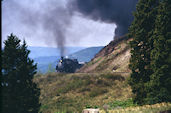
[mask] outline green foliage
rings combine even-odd
[[[37,66],[28,56],[30,52],[31,51],[27,50],[26,42],[24,41],[22,45],[20,45],[20,41],[17,37],[12,34],[8,37],[8,39],[4,41],[5,46],[3,50],[2,51],[2,80],[1,84],[2,88],[2,112],[5,113],[11,113],[15,111],[17,113],[37,113],[39,110],[40,105],[39,102],[40,89],[36,87],[38,86],[32,81],[33,77],[36,72]]]
[[[159,5],[157,18],[155,22],[155,28],[153,37],[154,41],[154,48],[151,53],[152,63],[151,61],[152,68],[154,73],[151,75],[151,79],[149,83],[147,84],[148,90],[147,103],[152,104],[158,103],[161,102],[171,102],[171,60],[171,18],[171,1],[169,0],[163,0]]]
[[[129,99],[128,99],[124,101],[115,101],[111,103],[109,103],[110,107],[112,108],[121,107],[123,108],[135,106],[137,105],[133,103],[133,99],[131,98]]]
[[[48,69],[47,73],[55,72],[55,68],[53,68],[51,63],[48,65]]]
[[[149,82],[150,78],[151,73],[152,75],[152,70],[150,64],[151,59],[150,56],[151,51],[153,48],[153,44],[150,43],[154,40],[151,38],[154,27],[154,22],[156,15],[156,7],[158,3],[158,0],[139,0],[138,5],[137,3],[136,11],[134,14],[134,20],[129,30],[129,37],[133,37],[133,41],[130,42],[131,50],[130,68],[132,71],[129,83],[131,85],[133,93],[135,94],[134,101],[138,103],[139,104],[143,104],[144,102],[144,98],[146,98],[146,95],[147,93],[145,89],[144,83],[145,83]]]
[[[135,95],[133,99],[134,101],[135,102],[141,105],[144,104],[154,104],[158,102],[166,102],[171,101],[171,88],[169,87],[171,84],[171,78],[170,80],[171,73],[170,68],[171,70],[171,65],[170,61],[171,57],[170,40],[171,35],[170,31],[171,27],[170,28],[171,22],[170,18],[171,12],[171,1],[167,0],[139,0],[139,1],[136,8],[137,9],[135,13],[134,14],[134,20],[129,30],[129,37],[133,37],[133,41],[130,42],[131,50],[130,68],[132,71],[131,76],[129,80],[129,83],[132,88],[132,91]]]

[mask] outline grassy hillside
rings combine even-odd
[[[131,98],[131,91],[130,87],[126,84],[126,80],[128,76],[127,74],[123,74],[121,75],[117,73],[99,74],[94,73],[88,74],[83,74],[79,73],[73,74],[64,74],[50,73],[52,74],[42,75],[36,75],[35,79],[34,79],[38,84],[41,89],[41,94],[40,99],[42,104],[41,111],[44,113],[52,113],[65,111],[72,112],[81,112],[84,108],[89,107],[98,107],[102,109],[104,105],[112,102],[116,100],[126,100],[130,98]]]
[[[96,54],[95,58],[91,60],[88,64],[84,65],[78,72],[86,72],[84,73],[91,72],[89,73],[94,72],[130,72],[130,70],[128,68],[129,61],[130,57],[130,53],[129,42],[131,39],[129,39],[125,36],[119,39],[112,41],[106,46],[97,54]]]
[[[133,93],[132,95],[131,89],[127,83],[127,80],[129,76],[129,74],[121,73],[100,73],[102,74],[94,73],[85,74],[87,73],[64,74],[50,73],[49,74],[43,75],[36,75],[34,79],[35,82],[37,82],[41,90],[40,102],[42,103],[41,110],[40,112],[45,113],[72,113],[76,112],[77,113],[81,113],[82,110],[86,108],[98,108],[100,109],[100,113],[106,113],[106,109],[109,113],[144,113],[159,113],[159,111],[162,111],[171,110],[171,104],[169,103],[164,103],[153,105],[137,106],[135,103],[134,105],[132,99]]]

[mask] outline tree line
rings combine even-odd
[[[139,0],[136,7],[136,11],[134,13],[134,20],[131,25],[129,29],[129,37],[134,39],[130,42],[131,50],[131,55],[130,64],[129,66],[132,72],[129,81],[129,83],[132,89],[134,96],[133,98],[134,102],[140,105],[147,104],[153,104],[163,102],[171,102],[171,46],[171,0]]]

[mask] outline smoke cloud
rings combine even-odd
[[[69,4],[69,9],[70,7],[71,11],[75,11],[79,12],[83,15],[94,20],[99,20],[103,22],[111,23],[115,23],[117,26],[116,30],[115,31],[115,37],[117,37],[126,34],[128,31],[128,27],[131,23],[133,19],[132,13],[135,9],[136,8],[136,4],[138,0],[72,0]]]
[[[33,34],[39,31],[40,31],[41,28],[43,32],[46,32],[47,36],[37,37],[41,39],[42,38],[49,44],[53,41],[51,40],[56,40],[55,42],[60,49],[60,53],[62,57],[65,53],[65,33],[67,29],[67,28],[70,24],[72,16],[72,14],[67,8],[65,4],[61,4],[58,0],[52,0],[50,1],[48,0],[40,2],[36,2],[32,0],[28,1],[26,1],[28,5],[28,7],[23,5],[22,3],[17,1],[18,0],[8,0],[4,1],[3,11],[4,13],[3,12],[4,21],[7,17],[10,21],[10,19],[16,19],[18,22],[16,26],[19,27],[27,27],[28,30],[29,28],[32,34]],[[35,5],[35,7],[31,6],[29,8],[29,5]],[[37,8],[37,9],[34,8],[38,7]]]
[[[43,28],[45,29],[49,32],[51,32],[53,36],[56,40],[57,44],[60,49],[61,53],[61,56],[64,56],[65,48],[65,42],[66,40],[65,35],[67,28],[70,24],[72,16],[66,8],[62,7],[54,7],[54,8],[47,10],[48,11],[44,13],[46,14],[41,15],[43,19],[42,18]],[[52,5],[50,6],[55,6],[53,5]]]
[[[38,0],[26,0],[18,2],[18,0],[6,0],[2,2],[2,20],[4,25],[3,27],[3,31],[7,29],[11,31],[12,32],[10,29],[10,23],[4,23],[8,18],[8,22],[13,22],[15,21],[16,28],[19,27],[28,30],[28,28],[30,33],[27,34],[33,34],[29,36],[31,36],[38,32],[41,33],[40,30],[42,30],[43,34],[47,34],[45,36],[39,35],[42,37],[36,37],[39,39],[44,39],[48,44],[49,46],[55,39],[56,45],[60,48],[61,54],[61,56],[65,55],[65,49],[66,37],[65,35],[67,31],[71,24],[72,18],[75,13],[80,13],[83,17],[97,21],[100,21],[106,23],[114,23],[117,25],[117,29],[115,31],[115,37],[123,35],[128,32],[128,27],[131,23],[133,19],[132,13],[135,9],[136,4],[138,0]]]

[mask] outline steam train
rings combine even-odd
[[[82,64],[79,64],[78,60],[76,59],[72,59],[61,57],[61,58],[58,63],[56,67],[56,71],[62,73],[73,73],[78,69],[82,67]]]

